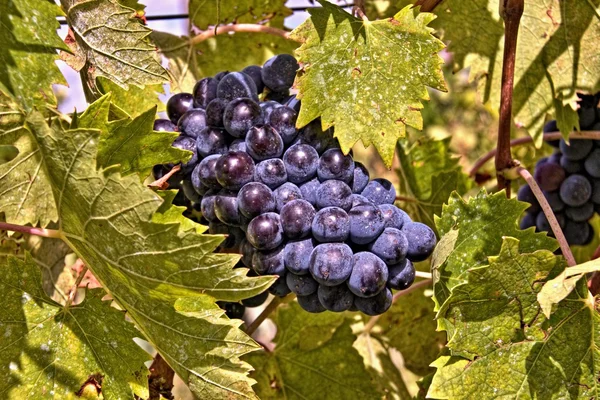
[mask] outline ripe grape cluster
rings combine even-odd
[[[555,215],[568,243],[572,245],[587,245],[593,240],[595,233],[593,228],[589,222],[595,212],[600,212],[600,140],[576,139],[571,139],[569,143],[563,139],[546,142],[556,148],[554,154],[538,161],[535,168],[534,177],[544,194]],[[553,235],[548,221],[539,204],[528,185],[522,185],[518,193],[518,199],[531,204],[520,223],[521,229],[536,227],[536,231],[547,231]],[[589,130],[600,131],[600,110],[598,106],[599,95],[594,96],[580,96],[579,122],[581,130]],[[547,123],[544,128],[544,133],[559,131],[554,120]]]
[[[156,120],[154,129],[180,132],[172,146],[192,151],[194,155],[168,183],[181,190],[209,225],[209,233],[229,235],[216,251],[242,253],[241,264],[250,268],[253,274],[280,276],[268,290],[277,297],[294,292],[301,307],[310,312],[357,310],[370,315],[382,314],[392,305],[392,290],[407,289],[415,279],[414,262],[428,258],[436,244],[435,233],[424,224],[413,222],[405,212],[393,205],[396,196],[394,186],[385,179],[370,179],[369,173],[363,165],[342,152],[330,129],[323,132],[319,118],[298,131],[295,125],[301,102],[289,92],[299,65],[291,55],[274,56],[262,66],[250,66],[239,72],[223,72],[197,82],[192,93],[182,93],[172,96],[167,103],[168,120]],[[241,317],[245,307],[254,307],[263,303],[269,294],[265,292],[240,303],[220,303],[230,317]],[[171,165],[155,166],[154,176],[158,179],[171,169]]]

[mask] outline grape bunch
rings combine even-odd
[[[324,131],[318,118],[299,130],[295,126],[301,102],[289,92],[299,66],[292,56],[284,54],[273,57],[262,66],[250,66],[239,72],[223,72],[197,82],[192,93],[182,93],[172,96],[167,103],[168,120],[157,119],[154,130],[178,131],[179,135],[172,146],[192,151],[194,155],[168,183],[183,193],[193,208],[199,211],[211,234],[229,235],[216,251],[242,253],[239,265],[249,267],[254,275],[279,275],[268,292],[281,297],[294,292],[302,309],[311,312],[357,310],[369,315],[382,314],[392,305],[392,290],[404,290],[413,283],[415,276],[414,262],[428,259],[436,244],[436,235],[427,225],[412,221],[404,211],[393,205],[396,195],[394,186],[385,179],[371,179],[366,168],[341,151],[331,129]],[[260,306],[268,296],[266,292],[238,303],[219,303],[230,317],[240,318],[246,307]],[[159,165],[153,170],[157,180],[171,169],[173,165]]]
[[[563,139],[546,142],[557,149],[551,156],[540,159],[535,166],[534,178],[543,192],[554,213],[569,245],[587,245],[594,239],[595,232],[589,221],[593,217],[595,212],[600,212],[600,140],[572,139],[568,143]],[[521,230],[534,226],[537,231],[547,231],[552,235],[549,223],[539,204],[528,185],[522,185],[518,193],[518,199],[531,204],[520,223]],[[600,111],[597,107],[600,95],[590,96],[580,95],[579,121],[581,130],[600,131]],[[544,133],[559,131],[555,120],[548,122],[544,128]]]

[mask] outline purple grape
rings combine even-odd
[[[350,225],[350,240],[354,243],[361,245],[364,245],[375,240],[384,230],[385,226],[385,220],[383,214],[377,206],[370,204],[364,204],[353,208],[349,211]]]
[[[290,272],[286,273],[286,281],[287,285],[292,292],[299,296],[306,296],[312,294],[316,292],[319,286],[318,284],[311,275],[296,275]]]
[[[577,207],[566,207],[565,212],[566,217],[575,222],[582,222],[587,221],[593,217],[595,211],[594,208],[594,204],[590,202],[586,202],[584,205]]]
[[[245,140],[241,139],[235,139],[229,146],[229,151],[236,151],[247,152],[246,143],[245,145]]]
[[[408,240],[408,247],[407,258],[414,262],[417,261],[422,261],[428,258],[434,250],[437,240],[434,232],[427,225],[417,222],[410,222],[403,226],[402,231]]]
[[[353,255],[352,272],[348,280],[348,287],[352,293],[359,297],[372,297],[376,295],[385,288],[389,273],[386,264],[378,257],[372,253],[368,252],[361,252]]]
[[[369,250],[387,264],[392,265],[397,264],[405,258],[407,254],[409,245],[408,240],[402,231],[395,228],[386,228],[377,239],[369,245]]]
[[[280,215],[284,233],[289,239],[300,239],[308,236],[311,232],[311,227],[315,212],[314,208],[307,200],[297,199],[289,202],[281,208]]]
[[[225,154],[228,150],[226,133],[222,129],[211,127],[207,127],[200,131],[196,139],[196,146],[199,157],[206,157],[215,154]]]
[[[334,312],[342,312],[350,309],[354,302],[354,296],[345,284],[334,286],[319,285],[317,293],[319,300],[325,309]]]
[[[354,165],[355,165],[353,174],[352,185],[352,192],[358,194],[362,192],[369,182],[370,178],[370,174],[366,168],[362,163],[354,161]]]
[[[595,148],[588,156],[584,164],[586,172],[591,176],[595,178],[600,178],[600,148]]]
[[[252,65],[244,68],[241,72],[249,76],[254,82],[257,90],[257,94],[261,94],[263,91],[265,86],[262,80],[261,71],[262,73],[262,68],[256,65]]]
[[[260,107],[262,111],[264,119],[264,122],[268,122],[270,120],[270,116],[274,110],[280,107],[282,107],[282,105],[275,101],[268,100],[266,101],[260,102]]]
[[[344,182],[337,180],[327,180],[329,181],[322,182],[316,193],[316,198],[317,208],[336,207],[342,208],[343,210],[348,211],[352,206],[352,192],[349,186]]]
[[[315,247],[311,254],[309,264],[309,269],[311,274],[316,281],[323,285],[330,286],[335,286],[344,283],[350,276],[352,272],[352,251],[348,245],[341,243],[324,243]]]
[[[299,68],[299,64],[294,57],[288,54],[279,54],[266,61],[261,72],[262,80],[267,87],[273,91],[280,92],[288,89],[292,87],[295,78],[296,72]]]
[[[207,77],[209,78],[204,78],[198,81],[195,85],[192,92],[194,97],[194,101],[193,103],[195,108],[201,108],[206,109],[207,105],[213,100],[217,97],[217,87],[219,82],[215,78]]]
[[[528,184],[525,184],[520,187],[518,191],[517,198],[520,201],[529,203],[530,205],[526,210],[531,213],[536,213],[540,211],[541,207],[540,205]]]
[[[291,108],[285,106],[281,106],[272,110],[268,118],[268,123],[276,129],[282,137],[284,144],[288,145],[297,137],[298,133],[296,129],[297,112]]]
[[[223,117],[223,124],[228,133],[237,138],[241,138],[245,136],[249,129],[255,125],[262,123],[263,117],[261,107],[256,102],[249,98],[239,98],[231,101],[226,108]]]
[[[372,316],[379,315],[385,313],[391,306],[393,297],[391,291],[386,288],[375,296],[370,298],[355,297],[354,304],[358,310],[367,315]]]
[[[203,197],[201,203],[201,212],[204,218],[210,222],[215,222],[219,221],[215,213],[215,204],[216,196],[220,190],[217,189],[210,189]]]
[[[567,158],[573,161],[584,160],[591,151],[593,147],[593,143],[592,140],[578,139],[580,140],[570,140],[570,143],[568,144],[561,138],[560,145],[560,149],[563,155]]]
[[[411,218],[406,212],[392,204],[386,204],[378,206],[383,216],[384,220],[384,228],[392,228],[401,229],[406,224],[412,222]]]
[[[320,242],[342,242],[348,239],[350,232],[350,219],[347,213],[343,209],[336,207],[327,207],[317,212],[312,223],[312,229],[313,237]]]
[[[191,173],[198,163],[199,161],[196,148],[196,141],[192,138],[184,135],[180,135],[173,141],[172,146],[179,149],[190,151],[193,153],[191,158],[186,162],[181,164],[181,169],[183,174],[187,174]]]
[[[246,147],[248,152],[256,161],[260,161],[273,158],[277,158],[282,155],[284,147],[283,140],[277,131],[269,125],[257,125],[249,129],[245,139]]]
[[[255,178],[257,182],[263,183],[272,189],[275,189],[287,182],[287,174],[284,163],[281,159],[276,158],[263,161],[257,164],[255,170]]]
[[[240,245],[240,252],[242,256],[241,261],[245,266],[249,268],[253,268],[252,261],[254,253],[257,251],[253,245],[252,245],[245,237]]]
[[[269,292],[275,296],[280,297],[284,297],[288,295],[291,291],[287,285],[286,279],[285,276],[280,276],[272,285],[269,289]]]
[[[248,308],[252,308],[261,306],[267,299],[269,294],[267,290],[264,292],[254,296],[247,299],[242,300],[242,305],[243,305]]]
[[[273,249],[280,245],[283,241],[283,230],[279,215],[273,212],[269,212],[256,217],[249,223],[246,234],[248,241],[256,248],[260,250],[268,250]]]
[[[276,203],[276,209],[279,213],[281,211],[284,205],[293,200],[302,199],[302,195],[298,187],[292,183],[286,182],[274,190],[274,195]]]
[[[258,182],[249,182],[242,187],[237,195],[239,211],[247,218],[253,218],[261,214],[273,211],[275,208],[275,198],[270,188],[263,184]]]
[[[564,234],[567,241],[570,245],[584,245],[588,243],[590,235],[590,232],[594,230],[588,222],[581,222],[567,221],[564,230]]]
[[[252,159],[247,153],[230,151],[219,158],[216,163],[215,168],[217,181],[226,189],[235,190],[239,189],[247,183],[253,180],[255,167]]]
[[[545,163],[535,170],[534,177],[540,188],[545,191],[553,191],[559,189],[561,184],[565,180],[566,176],[566,172],[560,165],[551,163]]]
[[[573,161],[569,159],[564,156],[562,156],[560,160],[560,164],[563,169],[569,174],[574,174],[582,172],[584,170],[584,166],[582,162],[580,161]]]
[[[201,131],[208,126],[207,123],[207,119],[205,110],[201,109],[190,109],[179,119],[178,124],[178,129],[181,134],[194,138],[197,138]]]
[[[338,180],[346,183],[350,183],[354,176],[355,165],[351,156],[345,156],[340,149],[332,148],[324,152],[319,161],[317,172],[320,181],[323,182],[329,180]]]
[[[413,264],[409,259],[404,259],[397,264],[388,266],[389,275],[387,283],[387,287],[391,289],[398,290],[404,290],[411,286],[414,281],[416,272]]]
[[[390,181],[381,178],[377,178],[369,182],[361,194],[372,201],[377,205],[388,204],[394,204],[396,196],[396,192],[394,187]]]
[[[298,303],[302,309],[310,313],[320,313],[326,311],[326,309],[322,305],[319,300],[317,293],[316,292],[312,294],[307,296],[298,296],[297,299]]]
[[[260,275],[275,275],[284,276],[286,273],[284,262],[284,246],[279,246],[273,249],[262,251],[258,250],[254,252],[252,260],[252,265],[255,272]]]
[[[193,174],[197,173],[200,182],[205,186],[209,188],[216,189],[220,189],[221,187],[220,183],[217,181],[216,172],[216,164],[221,156],[217,154],[211,155],[203,159],[194,170]]]
[[[206,120],[208,126],[219,127],[224,127],[223,119],[226,107],[230,102],[224,99],[217,98],[208,103],[206,110]]]
[[[218,82],[217,91],[217,96],[230,101],[241,98],[249,98],[255,101],[258,101],[257,90],[256,84],[252,78],[244,73],[238,72],[231,72],[226,75]]]
[[[297,144],[290,147],[285,153],[283,157],[284,164],[287,172],[288,180],[293,183],[298,184],[311,180],[317,173],[317,168],[319,160],[319,156],[315,149],[307,145],[301,144]]]
[[[303,239],[294,241],[290,241],[286,243],[284,251],[284,261],[287,269],[294,274],[299,275],[304,275],[309,273],[309,268],[310,256],[314,248],[314,240],[310,238]]]
[[[531,227],[535,227],[536,225],[536,218],[537,214],[533,214],[528,212],[523,217],[521,221],[519,226],[522,231]]]
[[[237,193],[233,191],[225,189],[222,189],[215,198],[214,211],[218,219],[225,224],[233,226],[239,226],[241,221],[237,201]]]
[[[551,192],[543,192],[543,193],[549,204],[551,208],[554,212],[558,212],[563,210],[565,208],[565,204],[561,199],[558,191],[555,191]],[[541,211],[541,206],[540,209]]]
[[[154,121],[153,130],[156,131],[160,131],[173,132],[177,131],[177,126],[167,119],[158,119]]]
[[[321,125],[321,120],[317,118],[305,126],[299,133],[296,139],[291,143],[298,144],[306,144],[312,147],[320,154],[326,150],[331,140],[333,140],[331,130],[323,131]]]
[[[193,95],[189,93],[178,93],[171,96],[167,102],[166,108],[168,117],[172,123],[177,124],[182,115],[189,111],[193,106]]]
[[[318,178],[314,178],[307,182],[306,182],[299,186],[299,188],[304,199],[306,200],[314,206],[316,206],[316,193],[320,185]]]
[[[592,188],[589,180],[582,175],[575,174],[570,176],[566,179],[565,179],[560,188],[560,197],[566,205],[573,207],[581,206],[587,202],[591,198],[592,192]]]

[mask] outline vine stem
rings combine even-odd
[[[88,270],[88,267],[84,265],[82,260],[81,259],[77,259],[76,263],[78,263],[83,266],[82,267],[76,280],[76,281],[72,287],[65,305],[65,311],[68,310],[72,303],[76,295],[78,289]]]
[[[281,304],[286,303],[293,300],[296,296],[288,296],[284,298],[279,297],[275,297],[267,306],[257,317],[251,324],[249,324],[245,331],[250,337],[267,317]]]
[[[430,12],[438,6],[443,0],[417,0],[415,3],[415,7],[417,6],[421,6],[420,12]]]
[[[59,239],[62,238],[60,231],[56,230],[25,226],[13,224],[2,222],[0,222],[0,230],[20,232],[32,235],[50,238],[55,238]]]
[[[469,177],[473,177],[487,162],[495,157],[497,152],[497,148],[495,148],[485,154],[476,161],[469,173]],[[600,140],[600,131],[583,131],[581,132],[572,132],[569,136],[570,139],[591,139]],[[532,137],[522,137],[510,141],[510,146],[515,147],[533,142]],[[543,140],[546,141],[559,140],[564,136],[559,132],[551,132],[543,135]]]
[[[187,42],[180,45],[165,49],[158,50],[163,53],[175,51],[188,46],[193,46],[217,35],[232,32],[263,33],[265,33],[281,37],[285,39],[290,39],[290,32],[282,29],[256,24],[234,24],[221,26],[215,29],[209,29],[204,31],[190,39]]]
[[[566,239],[558,222],[546,198],[533,177],[524,167],[518,167],[517,171],[521,177],[523,177],[532,190],[542,209],[558,242],[569,267],[575,266],[577,264]]]
[[[392,303],[393,305],[399,298],[409,294],[423,287],[429,286],[434,281],[430,278],[416,283],[415,282],[412,286],[405,290],[398,292],[393,296]],[[375,316],[371,317],[365,326],[362,334],[369,334],[381,316],[380,314]]]
[[[498,190],[506,189],[507,197],[510,197],[510,181],[503,175],[503,171],[514,167],[511,153],[510,138],[512,123],[512,111],[514,80],[514,74],[518,34],[521,17],[524,9],[524,0],[503,0],[500,2],[501,14],[505,22],[505,39],[503,61],[500,107],[497,152],[495,162],[497,172]]]

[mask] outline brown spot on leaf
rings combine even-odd
[[[394,122],[399,123],[401,123],[405,125],[406,125],[406,118],[402,118],[404,117],[398,119]]]
[[[555,20],[552,13],[552,9],[551,8],[547,10],[546,13],[551,20],[554,26],[557,26],[561,24]]]
[[[392,17],[390,18],[389,18],[388,22],[389,22],[393,25],[395,26],[400,25],[400,22],[396,20]]]
[[[408,109],[411,111],[418,111],[416,112],[420,111],[420,109],[416,107],[408,106]]]
[[[102,391],[102,387],[103,375],[99,373],[93,374],[89,376],[87,380],[83,383],[79,390],[77,391],[76,396],[80,397],[84,397],[84,396],[88,398],[92,396],[100,397]]]
[[[352,77],[355,78],[359,77],[362,73],[362,72],[359,67],[354,67],[352,71]]]

